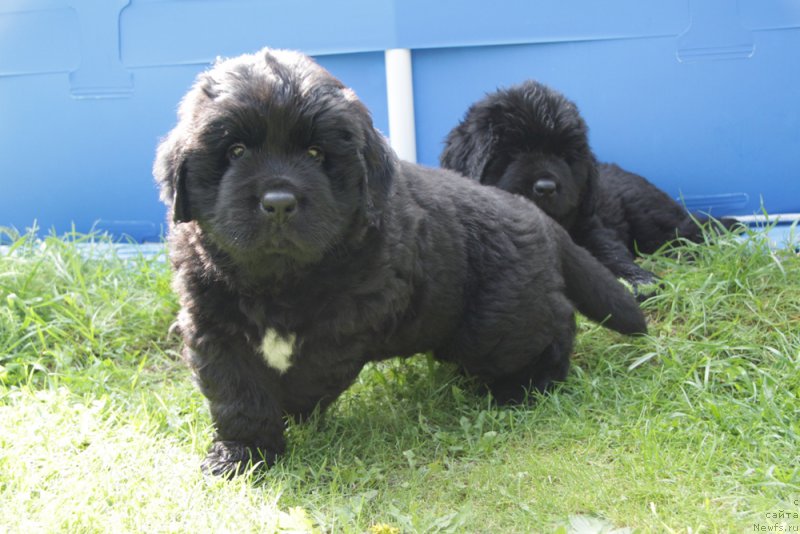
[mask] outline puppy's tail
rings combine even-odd
[[[561,240],[562,269],[565,279],[567,296],[582,314],[606,327],[624,334],[643,334],[647,332],[646,320],[633,294],[615,278],[613,274],[586,250],[574,244],[565,231]]]

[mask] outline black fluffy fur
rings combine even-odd
[[[178,124],[159,147],[154,172],[165,202],[171,211],[170,255],[181,306],[178,323],[185,342],[184,354],[210,407],[217,434],[203,466],[207,472],[226,475],[238,472],[248,460],[262,458],[269,464],[285,449],[283,416],[301,419],[332,402],[350,385],[366,362],[429,351],[482,381],[500,403],[523,400],[527,390],[543,390],[566,375],[575,332],[573,304],[592,319],[625,334],[646,332],[645,320],[631,294],[587,252],[574,245],[564,230],[523,199],[493,188],[485,188],[457,174],[398,161],[355,94],[310,59],[294,52],[266,50],[221,62],[200,76],[181,104]],[[294,341],[288,370],[269,365],[260,348],[266,335]],[[282,221],[261,207],[261,198],[273,191],[290,192],[297,200],[297,207]]]
[[[587,249],[617,276],[625,279],[635,286],[654,282],[654,276],[633,262],[637,253],[651,253],[677,238],[700,242],[703,238],[702,225],[707,219],[699,215],[693,216],[665,193],[643,178],[612,164],[598,164],[588,142],[588,129],[575,104],[553,89],[534,81],[527,82],[491,93],[471,106],[463,119],[448,135],[440,159],[441,165],[479,181],[528,198],[564,227],[576,243]],[[736,221],[723,219],[723,226],[730,227]]]

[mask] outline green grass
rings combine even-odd
[[[746,242],[727,236],[708,246],[685,245],[676,254],[652,256],[644,264],[664,278],[664,289],[645,305],[651,333],[643,338],[625,338],[582,320],[570,378],[553,393],[524,408],[496,408],[450,369],[423,356],[366,367],[353,387],[323,416],[288,429],[289,452],[274,468],[229,482],[203,477],[198,467],[213,434],[205,404],[176,355],[180,341],[167,333],[177,309],[164,256],[123,258],[74,234],[66,239],[14,236],[12,245],[0,254],[0,532],[492,532],[705,532],[755,531],[754,526],[783,524],[785,532],[800,530],[800,260],[789,250],[772,250],[757,237]]]

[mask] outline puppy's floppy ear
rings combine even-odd
[[[374,223],[379,215],[389,195],[396,160],[395,156],[387,142],[377,130],[370,125],[365,132],[365,142],[361,150],[361,154],[366,168],[366,213],[370,222]]]
[[[388,197],[397,160],[387,141],[374,126],[369,111],[351,89],[340,86],[340,90],[350,110],[355,113],[361,132],[359,154],[365,171],[364,207],[369,224],[375,224]]]
[[[188,196],[186,190],[186,163],[184,159],[180,164],[176,178],[174,189],[173,200],[172,204],[173,210],[173,220],[175,223],[188,222],[192,220],[191,212],[189,207]]]
[[[445,148],[440,157],[440,165],[445,168],[456,171],[466,176],[485,183],[487,166],[494,156],[498,145],[497,138],[490,124],[481,124],[479,128],[477,122],[482,122],[469,117],[470,111],[467,117],[447,135],[445,142]]]
[[[578,210],[582,218],[590,217],[595,214],[596,198],[596,192],[598,189],[598,184],[599,176],[598,165],[594,157],[589,157],[572,166],[573,172],[584,174],[584,185],[581,191],[581,196]]]
[[[203,72],[198,75],[191,91],[185,95],[178,108],[178,123],[158,147],[153,169],[153,174],[160,188],[160,199],[172,210],[173,223],[188,222],[193,219],[189,203],[187,185],[187,159],[189,151],[189,137],[188,130],[191,117],[195,114],[198,107],[205,101],[213,100],[219,96],[219,81],[209,72]],[[223,61],[217,57],[217,64]]]
[[[160,188],[160,198],[166,205],[172,209],[173,222],[177,223],[191,221],[192,219],[186,188],[186,157],[180,140],[182,136],[177,126],[158,147],[157,154],[153,169],[154,176]]]

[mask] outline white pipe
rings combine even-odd
[[[385,51],[385,65],[387,88],[389,132],[389,140],[392,147],[401,159],[416,163],[416,149],[413,84],[411,54],[410,49],[390,49]]]
[[[759,215],[736,215],[728,216],[745,223],[764,223],[779,222],[783,223],[800,221],[800,213],[775,213],[777,214]]]

